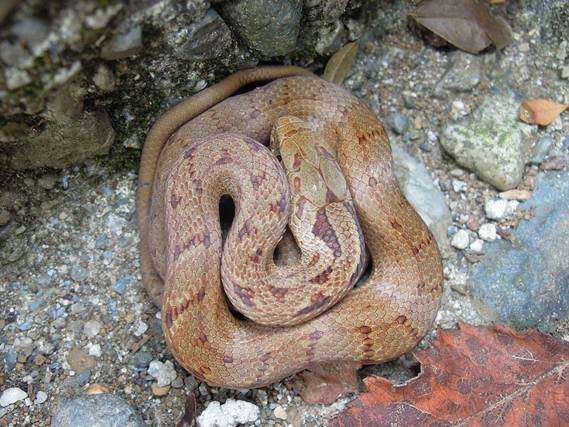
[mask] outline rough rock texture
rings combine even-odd
[[[53,416],[51,426],[54,427],[90,427],[94,426],[117,427],[141,427],[145,425],[141,418],[130,405],[121,398],[115,395],[109,394],[96,394],[98,395],[84,396],[65,402],[61,405]]]
[[[537,184],[537,189],[528,201],[520,205],[520,209],[533,209],[536,215],[529,220],[523,221],[513,233],[513,241],[499,240],[486,246],[487,254],[472,274],[471,291],[483,309],[491,312],[498,320],[511,324],[517,328],[537,327],[549,330],[555,322],[569,315],[569,250],[567,244],[569,240],[569,172],[540,174]]]
[[[352,14],[362,6],[360,0],[313,1],[304,3],[300,0],[254,0],[222,1],[192,0],[181,2],[175,0],[132,2],[128,5],[122,2],[87,0],[76,2],[42,2],[38,0],[21,1],[0,28],[0,58],[3,68],[0,73],[0,115],[6,119],[0,122],[0,170],[4,175],[13,176],[14,169],[47,167],[62,168],[113,150],[113,162],[120,167],[137,159],[140,142],[160,111],[203,88],[210,82],[237,69],[255,66],[261,60],[269,62],[296,62],[322,67],[319,55],[332,53],[346,42]],[[49,104],[55,93],[71,83],[84,88],[84,115],[62,127],[48,116]],[[116,130],[118,143],[113,145],[109,126]],[[50,143],[43,156],[36,146]]]
[[[520,101],[510,92],[491,95],[486,98],[481,106],[469,117],[460,121],[450,124],[445,128],[441,143],[445,150],[460,164],[472,170],[482,179],[501,190],[506,190],[514,188],[520,183],[522,177],[524,165],[528,160],[529,150],[533,142],[531,137],[532,127],[519,122],[518,113]]]
[[[229,2],[220,3],[219,10],[231,29],[254,51],[258,53],[264,58],[289,54],[295,49],[300,26],[300,21],[302,14],[302,0],[237,0]]]
[[[447,229],[451,222],[451,216],[445,200],[442,194],[434,185],[427,169],[420,163],[407,153],[401,147],[393,146],[393,152],[395,169],[395,173],[400,187],[409,201],[417,210],[423,220],[429,228],[437,241],[440,250],[444,253],[449,252],[447,233]]]

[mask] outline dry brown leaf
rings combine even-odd
[[[529,124],[535,124],[545,126],[549,125],[553,121],[564,111],[569,107],[569,105],[560,104],[544,99],[531,99],[523,102],[520,109],[519,115],[519,119]]]
[[[534,330],[524,333],[518,333],[502,325],[491,327],[476,327],[462,323],[458,329],[441,331],[428,349],[420,351],[416,356],[422,365],[422,370],[418,377],[403,385],[395,386],[386,379],[379,377],[369,377],[364,380],[368,390],[348,405],[346,409],[333,420],[332,425],[337,427],[350,426],[499,426],[511,427],[556,426],[569,425],[569,344]]]
[[[197,407],[195,395],[192,393],[186,396],[185,411],[182,417],[177,424],[176,427],[197,427],[198,425],[196,417],[196,409]]]
[[[470,53],[478,53],[493,43],[500,50],[511,42],[512,34],[510,27],[503,19],[492,15],[487,4],[479,0],[425,0],[410,14],[417,22],[454,45]]]
[[[327,63],[322,77],[326,80],[341,85],[344,81],[348,74],[352,70],[353,61],[357,53],[358,47],[356,42],[352,42],[347,44],[334,53]]]

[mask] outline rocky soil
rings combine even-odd
[[[161,111],[235,70],[265,62],[302,64],[320,73],[329,55],[350,40],[358,39],[359,51],[345,86],[368,104],[384,120],[392,142],[400,186],[434,232],[445,259],[445,295],[436,325],[451,329],[459,319],[477,325],[500,321],[521,329],[535,327],[569,341],[569,216],[569,116],[567,112],[547,127],[529,126],[516,119],[522,99],[543,98],[569,104],[569,7],[564,0],[507,2],[494,10],[511,24],[515,40],[503,50],[471,55],[450,47],[438,48],[428,45],[406,18],[415,5],[407,1],[305,1],[239,0],[235,3],[193,0],[184,2],[144,0],[135,7],[116,2],[80,1],[76,3],[24,1],[1,23],[0,38],[0,302],[0,426],[82,426],[97,420],[112,425],[175,425],[183,413],[187,395],[195,392],[201,425],[324,426],[354,395],[343,397],[331,405],[308,405],[287,387],[288,380],[263,389],[233,391],[210,387],[187,374],[172,358],[161,334],[159,310],[152,305],[141,287],[135,207],[136,167],[145,133]],[[389,364],[365,368],[361,375],[378,374],[403,382],[417,371],[407,357]],[[273,21],[262,21],[257,10],[269,11]],[[434,332],[420,345],[427,345]]]

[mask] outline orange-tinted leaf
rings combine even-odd
[[[416,21],[452,44],[470,53],[477,53],[486,48],[492,43],[498,48],[502,48],[511,42],[512,35],[510,27],[503,19],[494,17],[490,12],[487,4],[480,0],[425,0],[410,14]]]
[[[332,426],[445,426],[449,425],[472,426],[554,426],[569,425],[569,344],[534,330],[524,333],[518,333],[504,326],[486,327],[476,327],[461,323],[458,330],[442,330],[428,349],[420,351],[416,356],[423,366],[419,376],[405,384],[398,386],[381,377],[369,377],[364,380],[368,390],[351,403],[332,422]]]
[[[560,115],[563,111],[569,107],[569,105],[560,104],[544,99],[532,99],[523,102],[520,111],[519,116],[522,121],[531,124],[536,124],[544,126],[548,125]]]
[[[353,362],[341,362],[333,363],[319,364],[312,366],[307,370],[300,373],[295,377],[292,384],[292,388],[299,393],[305,402],[313,404],[331,404],[341,396],[351,392],[358,392],[358,387],[357,370],[361,368],[361,364]]]

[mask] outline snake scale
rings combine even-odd
[[[439,307],[443,282],[441,258],[432,235],[400,191],[393,174],[391,150],[383,126],[365,104],[339,86],[323,80],[298,67],[286,66],[243,70],[171,108],[154,125],[147,136],[141,160],[137,204],[141,242],[141,271],[146,290],[162,310],[162,324],[167,344],[180,365],[211,385],[240,389],[264,386],[316,364],[357,362],[367,364],[389,361],[412,349],[429,330]],[[290,264],[276,266],[272,254],[287,225],[297,221],[295,238],[301,249],[300,259]],[[223,237],[219,221],[219,199],[229,194],[235,203],[235,215],[228,235]],[[249,83],[273,80],[269,84],[239,95],[230,96]],[[366,249],[372,264],[368,275],[354,286],[366,264]],[[276,157],[266,146],[270,144],[287,168],[285,173]],[[233,311],[244,310],[243,316]]]

